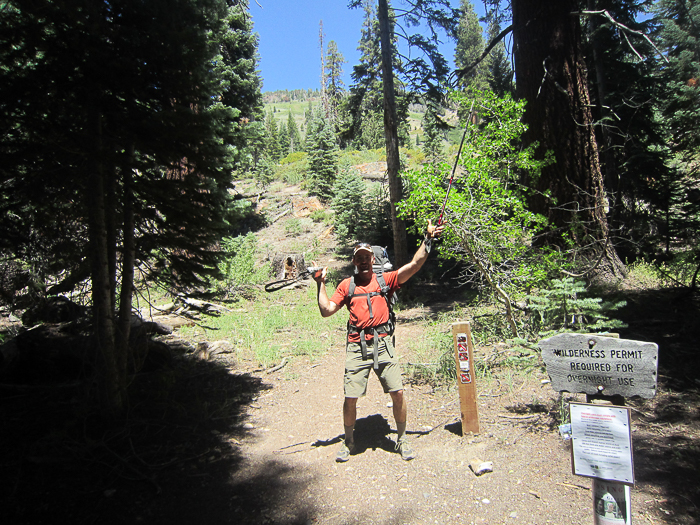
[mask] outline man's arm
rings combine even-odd
[[[324,268],[320,275],[315,278],[317,285],[317,299],[320,312],[323,318],[328,317],[339,311],[341,307],[329,299],[327,295],[325,280],[326,281],[327,268]]]
[[[399,284],[403,284],[411,278],[414,274],[418,272],[425,262],[427,260],[429,251],[426,247],[426,240],[424,240],[421,244],[411,261],[405,265],[399,268],[397,277]],[[443,225],[433,226],[429,219],[426,234],[426,238],[431,240],[436,238],[443,232]]]

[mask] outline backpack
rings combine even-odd
[[[393,266],[390,260],[387,252],[386,247],[378,246],[374,245],[370,248],[372,248],[375,259],[373,266],[373,272],[379,276],[385,272],[392,270]]]
[[[382,295],[387,303],[389,314],[389,319],[387,323],[387,333],[392,339],[392,345],[395,346],[395,339],[394,332],[396,316],[393,310],[393,306],[398,300],[396,292],[390,294],[391,289],[387,285],[383,276],[384,271],[390,271],[393,267],[385,247],[377,246],[372,245],[375,260],[372,271],[376,274],[378,283],[380,287],[380,291],[367,294],[355,294],[354,292],[356,287],[354,275],[351,278],[348,290],[348,301],[351,301],[353,297],[361,295],[367,296],[368,303],[374,295]],[[357,327],[352,327],[348,321],[348,340],[352,329]],[[363,347],[363,358],[365,358],[364,351],[365,342],[363,337],[361,337],[361,344]],[[375,336],[374,340],[376,349],[376,342],[377,338]],[[375,369],[377,364],[375,354]]]

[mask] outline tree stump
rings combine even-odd
[[[273,258],[272,265],[273,271],[277,279],[294,279],[299,275],[306,270],[306,266],[305,259],[303,254],[276,254]]]

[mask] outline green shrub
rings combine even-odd
[[[332,215],[326,210],[316,210],[311,213],[309,217],[316,223],[322,222],[327,223],[332,219]]]
[[[301,222],[299,218],[294,217],[288,220],[287,220],[284,227],[285,235],[293,237],[302,234],[302,229]]]
[[[226,252],[226,256],[219,266],[223,278],[215,284],[216,291],[228,295],[234,295],[254,286],[264,283],[270,277],[270,265],[266,264],[259,266],[255,265],[259,258],[257,250],[257,239],[253,233],[248,233],[247,235],[223,239],[221,245],[222,251]]]
[[[673,258],[669,261],[658,264],[645,261],[637,261],[628,267],[628,274],[627,283],[629,287],[640,289],[656,289],[665,287],[692,286],[694,277],[697,281],[698,257],[695,251],[690,250],[673,254]]]
[[[512,297],[517,297],[533,286],[540,284],[550,268],[553,256],[541,249],[533,249],[531,239],[546,227],[546,219],[531,212],[526,204],[526,196],[518,185],[517,175],[525,170],[535,174],[550,160],[540,161],[535,159],[533,146],[522,148],[519,139],[527,127],[521,122],[525,104],[507,97],[500,99],[491,93],[483,93],[474,101],[484,122],[476,132],[472,132],[461,153],[459,161],[464,170],[448,195],[444,182],[451,176],[451,163],[425,164],[422,170],[405,172],[404,177],[411,189],[408,197],[398,204],[400,216],[406,219],[414,219],[417,228],[423,228],[429,218],[435,218],[442,212],[440,203],[444,203],[444,229],[439,253],[440,257],[456,258],[465,267],[464,280],[489,288],[502,304],[510,306]],[[506,307],[506,313],[513,337],[518,335],[514,312]],[[458,94],[454,97],[465,107],[470,107],[472,100]]]
[[[417,169],[418,167],[426,162],[426,156],[424,152],[419,150],[412,150],[407,150],[407,157],[409,160],[409,164],[408,169]]]
[[[385,152],[380,149],[376,150],[346,150],[341,153],[340,164],[353,165],[362,164],[379,161],[382,156],[385,156]]]
[[[635,289],[649,290],[662,288],[668,284],[668,280],[665,276],[661,275],[659,267],[647,261],[641,260],[627,266],[628,272],[626,282],[628,287]]]
[[[308,154],[304,152],[295,152],[290,154],[280,162],[280,165],[277,169],[275,177],[289,184],[299,184],[305,181],[308,171]]]
[[[551,335],[557,332],[564,331],[594,332],[627,326],[621,321],[609,318],[607,314],[625,305],[624,300],[616,303],[605,302],[600,298],[586,296],[587,289],[584,281],[576,280],[570,276],[561,280],[557,279],[553,280],[550,288],[540,290],[537,295],[528,295],[529,307],[532,313],[530,317],[530,332],[540,337]]]
[[[288,155],[284,158],[279,161],[281,165],[293,164],[306,159],[309,155],[305,152],[293,152]]]
[[[303,233],[307,233],[311,231],[313,225],[313,221],[309,218],[300,218],[294,217],[286,221],[284,228],[286,236],[291,237],[295,237]]]

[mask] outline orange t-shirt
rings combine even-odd
[[[363,295],[356,295],[381,291],[376,274],[372,274],[371,282],[364,286],[356,285],[352,300],[348,296],[350,282],[351,278],[347,278],[339,284],[330,300],[340,306],[348,306],[350,324],[360,329],[364,329],[379,326],[389,321],[390,314],[386,299],[380,294],[370,297],[373,317],[369,317],[368,297]],[[389,297],[400,288],[397,271],[383,273],[386,284],[390,289],[388,293]],[[359,334],[350,334],[349,338],[350,342],[359,342]],[[371,331],[366,332],[366,339],[371,339],[373,335]]]

